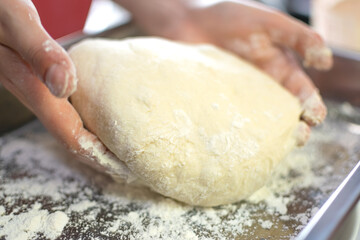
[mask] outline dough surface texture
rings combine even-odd
[[[100,138],[103,143],[136,175],[141,183],[164,195],[192,205],[213,206],[235,202],[247,197],[264,185],[271,175],[272,171],[295,145],[294,132],[298,126],[301,110],[299,101],[268,76],[246,62],[231,54],[210,45],[189,45],[157,38],[144,37],[121,40],[111,40],[97,39],[83,41],[70,49],[70,55],[76,67],[79,80],[78,89],[71,98],[72,103],[79,113],[86,127]]]

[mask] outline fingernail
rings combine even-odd
[[[64,64],[53,64],[48,70],[46,73],[45,79],[45,83],[48,88],[52,94],[60,98],[67,97],[73,93],[76,89],[76,84],[74,71],[69,70]]]
[[[326,116],[326,108],[321,99],[320,95],[316,92],[314,92],[311,96],[307,98],[303,104],[304,113],[302,114],[302,118],[309,124],[313,126],[320,124],[325,118]]]

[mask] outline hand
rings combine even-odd
[[[114,164],[113,168],[122,167],[115,158],[96,137],[85,129],[79,115],[66,98],[76,90],[76,84],[75,69],[68,55],[46,32],[42,27],[37,12],[30,0],[0,0],[0,82],[37,116],[49,131],[63,143],[73,153],[84,162],[102,171],[110,172],[109,166],[101,162],[105,159],[107,164]]]
[[[313,126],[322,122],[326,115],[326,108],[315,86],[299,65],[294,55],[293,50],[303,58],[305,67],[314,67],[319,70],[329,69],[332,65],[332,53],[325,45],[321,37],[305,25],[279,12],[252,1],[241,0],[235,1],[209,0],[205,1],[189,0],[173,0],[169,1],[155,0],[151,1],[141,0],[117,0],[131,11],[136,21],[147,33],[172,39],[196,43],[211,43],[235,53],[251,62],[255,65],[269,74],[298,98],[302,104],[303,109],[302,118],[303,122],[299,127],[298,138],[300,146],[308,140],[310,132],[309,126]]]

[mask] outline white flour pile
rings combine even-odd
[[[303,149],[298,150],[288,157],[276,173],[274,178],[267,186],[260,190],[247,201],[214,208],[194,208],[163,197],[143,188],[133,188],[116,184],[109,178],[97,173],[72,159],[58,143],[36,122],[7,137],[0,138],[0,238],[11,239],[111,239],[233,239],[237,238],[246,239],[260,238],[289,239],[297,235],[315,213],[329,194],[341,181],[356,161],[351,159],[352,151],[359,140],[359,135],[347,133],[329,120],[325,125],[315,131],[309,144]],[[337,144],[331,145],[335,138]],[[337,133],[342,133],[343,137],[339,137]]]
[[[59,236],[63,230],[64,226],[68,223],[68,219],[67,215],[63,212],[59,211],[49,214],[48,210],[40,210],[42,204],[35,203],[30,210],[23,213],[17,213],[14,211],[8,215],[1,216],[0,221],[0,225],[4,227],[0,231],[1,236],[7,236],[7,239],[16,239],[20,240],[27,239],[34,239],[37,233],[42,233],[45,237],[50,239],[54,239]],[[3,212],[1,215],[5,214]]]

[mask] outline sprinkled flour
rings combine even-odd
[[[35,203],[28,211],[18,214],[12,213],[8,215],[4,216],[0,218],[0,225],[4,227],[0,231],[0,236],[7,236],[7,239],[21,240],[26,239],[34,239],[37,233],[42,233],[45,237],[50,239],[54,239],[59,236],[63,230],[64,226],[68,223],[68,219],[67,215],[63,212],[59,211],[49,214],[48,210],[41,210],[41,204]]]
[[[271,239],[292,239],[299,233],[331,193],[339,184],[355,164],[360,154],[358,144],[360,137],[357,132],[352,131],[356,122],[352,121],[349,129],[349,116],[344,117],[339,113],[330,112],[330,116],[324,125],[314,130],[310,141],[305,148],[294,151],[281,165],[274,174],[274,178],[246,201],[213,208],[192,207],[161,196],[143,187],[132,187],[115,183],[107,176],[100,174],[76,161],[46,132],[37,121],[7,136],[0,138],[0,238],[11,239],[183,239]],[[348,106],[344,108],[349,113]]]

